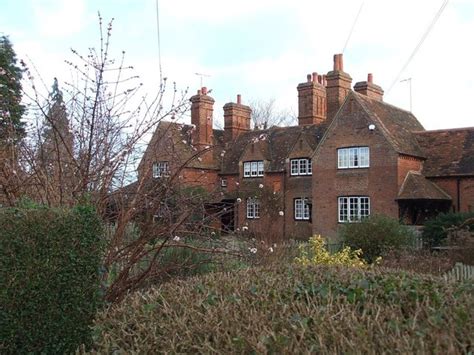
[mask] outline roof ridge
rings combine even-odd
[[[431,130],[417,131],[413,131],[413,133],[418,134],[436,133],[439,132],[445,132],[464,131],[470,130],[474,131],[474,126],[470,126],[472,127],[465,127],[451,128],[439,129]]]

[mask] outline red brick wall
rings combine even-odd
[[[343,112],[328,130],[326,138],[313,160],[313,232],[336,240],[338,225],[338,196],[370,196],[370,214],[383,214],[398,218],[398,205],[395,200],[398,194],[398,153],[393,150],[376,123],[371,121],[357,102],[353,101],[346,104]],[[368,146],[370,151],[370,167],[355,169],[337,169],[337,149],[352,146]],[[367,126],[372,123],[376,125],[376,130],[370,131]]]
[[[447,177],[443,178],[430,178],[430,180],[437,184],[441,188],[452,197],[452,207],[454,211],[466,212],[470,211],[474,211],[474,177]],[[459,195],[458,192],[458,183],[459,185]]]
[[[399,155],[398,158],[398,189],[400,190],[401,186],[403,183],[408,172],[411,171],[415,171],[420,172],[422,167],[422,160],[418,158],[413,157],[404,155]]]

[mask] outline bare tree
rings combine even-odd
[[[150,179],[152,166],[146,165],[137,178],[136,171],[142,152],[142,144],[163,120],[174,121],[188,110],[187,91],[178,91],[175,84],[169,89],[166,78],[162,80],[155,95],[141,95],[142,85],[130,66],[125,65],[125,51],[119,61],[109,58],[112,22],[105,27],[99,14],[100,42],[98,49],[91,48],[85,56],[73,50],[74,59],[68,62],[74,79],[66,83],[62,91],[55,79],[52,92],[43,95],[34,76],[34,70],[24,67],[31,87],[24,93],[29,99],[29,113],[34,116],[27,131],[28,137],[18,143],[20,172],[6,171],[1,184],[9,184],[11,204],[23,196],[51,206],[69,206],[86,201],[93,203],[106,224],[105,235],[108,245],[104,260],[104,279],[107,283],[106,298],[110,301],[120,300],[127,293],[182,267],[195,267],[185,260],[162,264],[163,257],[170,248],[187,249],[210,255],[217,253],[230,253],[226,250],[195,244],[183,243],[178,236],[208,238],[213,222],[219,215],[220,211],[210,211],[206,206],[206,202],[214,192],[187,188],[179,181],[185,167],[208,153],[215,147],[207,147],[203,150],[193,149],[184,160],[174,159],[180,164],[164,179]],[[169,132],[163,131],[163,141]]]
[[[252,119],[254,130],[260,130],[267,129],[273,126],[288,126],[292,125],[296,123],[296,115],[289,110],[281,110],[277,109],[275,104],[276,100],[273,98],[266,100],[252,100],[249,105],[252,110],[251,120]]]

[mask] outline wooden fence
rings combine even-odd
[[[443,275],[444,279],[447,281],[455,280],[456,281],[461,281],[470,279],[474,280],[474,266],[470,265],[466,265],[459,262],[457,262],[452,270],[449,271]]]

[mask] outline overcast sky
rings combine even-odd
[[[368,72],[373,73],[375,82],[385,90],[385,101],[405,109],[410,110],[409,84],[400,80],[412,78],[412,110],[426,129],[432,129],[474,126],[474,0],[451,0],[419,50],[392,89],[388,90],[445,0],[315,0],[311,1],[247,0],[234,1],[212,0],[159,0],[162,65],[164,75],[184,90],[187,86],[192,94],[200,87],[200,78],[194,73],[205,73],[204,85],[213,90],[211,95],[216,99],[215,121],[222,121],[222,107],[226,102],[235,101],[236,94],[242,94],[244,104],[252,99],[275,99],[279,107],[297,112],[297,84],[305,80],[306,74],[312,72],[325,73],[331,70],[333,54],[342,52],[357,14],[363,1],[361,12],[344,53],[344,69],[353,77],[353,84],[366,79]],[[115,18],[111,45],[116,53],[126,50],[128,63],[134,66],[148,89],[159,83],[156,19],[156,0],[3,0],[0,15],[0,32],[9,36],[20,59],[29,57],[35,64],[46,83],[52,83],[52,77],[66,77],[68,72],[64,60],[70,58],[70,47],[83,51],[98,44],[97,10],[107,20]]]

